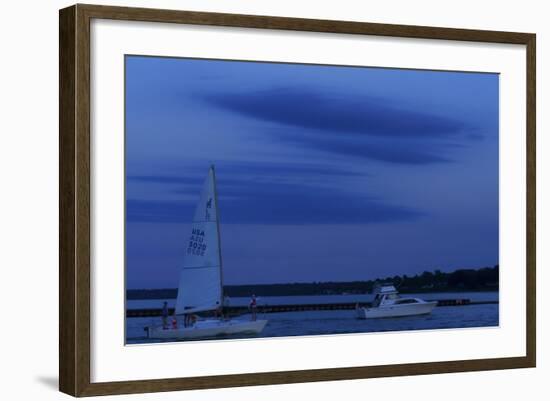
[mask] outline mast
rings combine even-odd
[[[213,185],[214,199],[216,207],[215,209],[216,215],[216,227],[218,246],[218,254],[220,266],[220,296],[221,294],[220,300],[221,304],[220,305],[223,314],[224,301],[223,280],[223,268],[221,246],[220,223],[219,214],[218,199],[216,179],[214,163],[211,167],[213,179]]]

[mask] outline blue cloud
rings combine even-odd
[[[345,95],[334,92],[296,87],[292,88],[276,88],[245,93],[212,93],[202,96],[203,100],[217,107],[245,117],[269,123],[265,129],[275,141],[282,140],[300,146],[336,154],[391,163],[417,165],[449,162],[453,160],[447,153],[454,148],[446,145],[452,140],[470,141],[479,139],[479,135],[471,134],[472,127],[454,118],[407,109],[394,100],[383,99],[349,93]],[[275,126],[284,126],[284,129],[276,129]]]
[[[361,224],[410,220],[422,216],[422,212],[403,206],[390,204],[378,199],[362,195],[353,194],[315,186],[272,182],[254,182],[244,179],[240,181],[236,180],[230,183],[225,180],[218,185],[220,200],[220,212],[224,223],[233,224]],[[127,199],[127,221],[157,222],[191,222],[195,201],[191,200],[165,201],[155,201]],[[179,187],[174,192],[193,196],[197,194],[198,187]]]
[[[172,176],[162,175],[131,175],[126,177],[128,181],[152,183],[169,184],[176,184],[195,185],[197,186],[201,184],[203,180],[199,177]]]
[[[213,93],[201,96],[207,102],[221,108],[253,119],[290,126],[329,132],[348,133],[387,137],[412,138],[435,138],[447,137],[459,134],[466,128],[464,122],[448,117],[432,114],[417,110],[408,110],[394,101],[350,93],[345,94],[297,87],[277,88],[246,92]]]
[[[437,143],[429,141],[406,141],[402,142],[397,140],[376,141],[372,141],[367,138],[355,137],[351,137],[347,135],[336,135],[332,137],[317,135],[301,132],[296,132],[292,134],[280,133],[279,138],[291,143],[307,148],[340,155],[373,160],[395,164],[422,165],[438,163],[445,163],[453,161],[448,155],[449,151],[458,148],[447,144]]]
[[[227,172],[230,172],[229,177],[223,179],[226,182],[231,182],[233,176],[238,175],[269,177],[287,177],[291,176],[308,177],[323,177],[354,176],[365,175],[365,173],[359,173],[348,168],[335,167],[328,164],[324,165],[309,163],[294,163],[289,161],[284,163],[270,162],[221,162],[217,163],[217,167]],[[204,178],[201,174],[204,174],[204,165],[197,169],[191,169],[188,166],[180,168],[190,174],[185,176],[163,175],[127,175],[127,181],[170,184],[201,185]]]
[[[221,169],[232,172],[231,174],[253,174],[261,176],[291,176],[324,177],[330,176],[334,177],[339,176],[354,176],[365,175],[365,173],[359,173],[349,168],[345,168],[341,166],[336,167],[329,164],[301,163],[295,163],[290,161],[280,162],[251,162],[240,162],[224,163],[222,162],[217,164]]]

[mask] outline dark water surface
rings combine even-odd
[[[481,327],[498,326],[499,322],[499,304],[494,304],[475,305],[435,308],[430,315],[362,320],[356,319],[354,310],[311,311],[259,314],[258,319],[267,319],[268,323],[261,335],[235,335],[218,338],[227,339],[313,335],[356,333],[413,330]],[[160,318],[126,318],[127,344],[159,342],[163,340],[152,340],[145,337],[144,327],[152,324],[157,325],[161,322]],[[321,298],[330,298],[327,302],[350,302],[351,297],[361,302],[371,300],[369,296],[344,296],[290,297],[272,297],[259,302],[260,306],[269,302],[274,305],[273,298],[293,298],[288,300],[276,299],[288,303],[300,303],[295,300],[299,298],[306,303],[316,303]],[[473,301],[493,301],[498,300],[498,293],[477,293],[443,294],[421,294],[423,299],[438,299],[467,298]],[[143,307],[143,302],[158,307],[160,300],[128,301],[128,308]],[[231,304],[239,305],[241,300],[236,298]],[[248,319],[246,315],[239,319]]]

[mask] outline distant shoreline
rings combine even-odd
[[[176,299],[177,295],[177,289],[144,289],[136,290],[132,289],[127,291],[127,300],[145,300],[149,299],[153,300],[166,299]],[[489,288],[485,289],[458,289],[434,290],[400,291],[400,294],[419,294],[442,293],[454,293],[499,292],[498,288]],[[370,294],[368,293],[345,293],[321,294],[323,293],[315,294],[295,294],[287,295],[283,294],[277,295],[265,295],[258,291],[253,294],[260,297],[263,296],[270,296],[274,297],[281,296],[314,296],[349,295],[359,295]],[[248,297],[251,295],[231,295],[226,292],[226,295],[230,297]],[[143,292],[148,293],[143,296]]]
[[[375,280],[339,282],[282,283],[276,284],[263,284],[229,285],[224,286],[224,295],[231,297],[248,297],[254,294],[258,296],[300,296],[323,295],[353,295],[370,293],[377,283],[390,283],[396,286],[401,293],[481,292],[499,292],[499,265],[492,267],[485,267],[477,269],[460,269],[447,273],[436,270],[432,272],[427,271],[410,277],[406,275],[383,278]],[[126,300],[143,299],[174,299],[177,295],[177,288],[167,288],[163,289],[128,289],[126,293]]]

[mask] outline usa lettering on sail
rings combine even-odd
[[[205,251],[207,247],[205,240],[205,234],[203,230],[196,228],[192,228],[192,234],[190,238],[189,243],[187,250],[187,254],[192,254],[198,256],[204,256]]]

